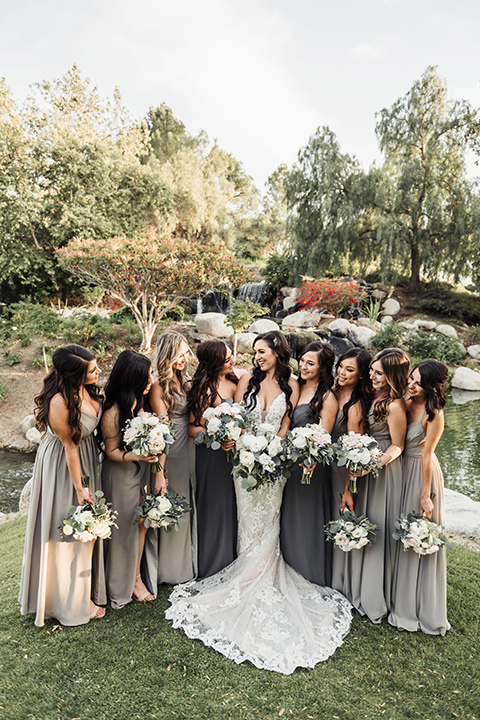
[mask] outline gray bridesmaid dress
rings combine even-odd
[[[103,568],[103,541],[95,541],[93,560],[91,542],[84,543],[73,538],[61,539],[59,528],[72,505],[77,505],[76,492],[67,466],[65,451],[58,437],[49,427],[39,445],[34,467],[30,505],[27,523],[19,598],[22,614],[35,613],[35,624],[42,627],[46,618],[54,618],[64,626],[74,626],[87,623],[90,618],[90,598],[98,605],[106,604],[105,583]],[[93,495],[100,487],[99,459],[94,432],[100,420],[101,412],[97,416],[81,411],[82,439],[78,447],[81,474],[90,476],[89,486]]]
[[[331,519],[338,519],[340,515],[340,511],[341,497],[344,493],[346,480],[346,467],[341,467],[334,461],[331,466],[332,488]],[[343,593],[344,593],[344,586],[345,564],[348,560],[348,554],[333,546],[332,557],[332,576],[331,587]],[[347,429],[345,421],[343,417],[343,409],[339,408],[333,429],[331,434],[333,442],[336,442],[340,436],[347,433]]]
[[[183,396],[177,403],[175,408],[168,413],[173,424],[175,436],[175,441],[171,447],[165,463],[165,470],[168,481],[168,488],[186,497],[192,508],[186,522],[179,526],[179,530],[166,533],[163,529],[149,530],[148,535],[156,533],[158,545],[158,564],[157,579],[158,583],[176,584],[185,582],[194,578],[194,567],[196,551],[196,538],[195,515],[193,508],[193,501],[195,482],[195,457],[194,440],[188,436],[188,413],[186,400]]]
[[[380,470],[377,478],[370,474],[358,480],[358,492],[355,502],[355,514],[365,515],[378,526],[376,542],[359,550],[349,551],[345,564],[344,593],[361,615],[367,615],[373,623],[379,623],[387,614],[391,608],[391,591],[396,544],[392,537],[395,526],[395,520],[400,510],[402,487],[402,476],[401,457],[398,457]],[[376,439],[383,452],[392,444],[387,422],[373,423],[371,409],[369,434]]]
[[[437,553],[427,556],[420,556],[411,550],[405,552],[401,543],[397,541],[397,548],[392,589],[392,609],[388,617],[388,622],[395,627],[413,632],[419,630],[425,633],[444,635],[450,627],[447,618],[446,587],[446,548],[441,548]],[[421,421],[408,424],[405,449],[402,457],[403,489],[400,512],[406,514],[413,511],[419,512],[423,482],[422,471],[422,452],[426,434]],[[437,458],[433,455],[433,464],[431,490],[435,494],[432,521],[438,524],[445,526],[443,480],[442,473]]]
[[[298,464],[293,470],[285,485],[281,510],[280,533],[280,545],[285,562],[309,581],[322,586],[330,586],[332,571],[332,544],[326,541],[323,525],[331,519],[331,467],[317,464],[311,478],[310,484],[301,484],[303,470]],[[301,427],[315,422],[309,404],[296,405],[292,419],[292,427]]]
[[[136,574],[139,538],[139,530],[134,510],[140,503],[140,493],[144,494],[150,483],[151,465],[143,461],[123,463],[106,458],[102,465],[102,484],[106,499],[111,502],[117,514],[116,523],[119,528],[113,528],[111,538],[107,541],[105,574],[106,578],[107,595],[114,609],[121,609],[132,600]],[[147,576],[141,577],[149,591],[155,594],[156,587]]]

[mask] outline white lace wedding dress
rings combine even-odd
[[[248,660],[259,668],[290,674],[298,667],[310,668],[331,656],[349,631],[351,620],[351,603],[337,591],[311,584],[284,562],[279,543],[280,511],[285,480],[248,492],[241,488],[239,480],[235,479],[239,520],[238,531],[238,559],[214,576],[176,586],[170,596],[171,607],[166,611],[166,618],[172,620],[174,628],[181,627],[188,637],[198,639],[237,663]],[[262,415],[257,403],[252,413],[256,419],[268,422],[279,428],[286,409],[285,395],[281,394],[274,401],[268,413]]]

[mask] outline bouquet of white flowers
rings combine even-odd
[[[326,432],[320,421],[318,424],[308,424],[302,427],[296,427],[292,430],[288,430],[286,434],[287,440],[287,450],[291,458],[295,461],[300,461],[304,467],[304,471],[301,480],[303,484],[310,484],[311,474],[308,470],[312,468],[316,463],[327,464],[329,465],[335,457],[336,446],[332,444],[330,434]]]
[[[261,423],[257,425],[253,424],[236,442],[233,462],[236,472],[240,476],[243,489],[249,491],[269,483],[274,483],[282,477],[289,477],[292,461],[289,455],[287,441],[277,436],[274,426],[268,423]]]
[[[374,523],[370,522],[366,516],[357,516],[353,511],[345,510],[339,519],[330,521],[325,526],[325,533],[328,540],[332,540],[336,547],[340,548],[343,552],[348,552],[355,549],[359,549],[376,541],[376,534],[377,527]]]
[[[204,411],[203,416],[205,423],[203,430],[198,431],[195,438],[195,444],[201,444],[206,443],[207,447],[217,450],[221,447],[222,443],[229,440],[237,441],[246,427],[246,415],[243,404],[239,403],[235,403],[230,399],[226,399],[217,406],[208,408]]]
[[[444,528],[430,520],[426,516],[422,516],[415,512],[411,512],[406,515],[404,513],[397,518],[395,523],[396,531],[392,533],[393,538],[402,542],[405,552],[411,548],[416,553],[420,555],[429,555],[438,552],[441,546],[451,547],[451,543],[444,534]]]
[[[346,466],[347,469],[355,472],[361,470],[366,470],[376,475],[381,466],[380,459],[382,452],[379,447],[377,441],[369,435],[363,435],[350,431],[349,433],[340,437],[337,441],[337,463],[339,467]],[[352,493],[357,493],[357,478],[353,475],[350,480],[350,489]]]
[[[88,542],[98,538],[103,539],[111,538],[111,527],[118,527],[115,522],[117,513],[111,509],[111,503],[106,502],[103,492],[99,490],[94,494],[98,499],[95,503],[86,502],[82,505],[70,507],[69,511],[59,528],[62,535],[62,539],[72,536],[76,540],[83,542]],[[82,478],[82,484],[87,488],[89,478],[86,476]]]
[[[186,522],[185,514],[190,511],[190,506],[185,496],[181,496],[173,491],[167,490],[164,495],[147,495],[141,504],[135,508],[136,522],[143,518],[145,527],[160,528],[164,528],[167,533],[173,529],[178,530],[180,525]]]
[[[123,439],[126,449],[134,452],[142,457],[168,455],[169,449],[175,439],[171,424],[165,414],[159,417],[153,413],[142,411],[131,419],[127,420],[123,433]],[[152,472],[158,472],[161,468],[160,461],[152,464]]]

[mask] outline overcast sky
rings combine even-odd
[[[479,0],[263,0],[2,0],[0,34],[0,69],[17,100],[23,100],[31,83],[62,76],[75,62],[105,97],[118,85],[125,104],[136,119],[144,116],[149,107],[167,103],[193,134],[202,129],[225,150],[236,155],[261,190],[269,174],[282,162],[290,164],[319,125],[329,125],[337,136],[343,151],[356,155],[366,169],[379,155],[374,131],[375,113],[406,93],[429,65],[437,65],[439,73],[446,79],[450,96],[480,106],[480,4]]]

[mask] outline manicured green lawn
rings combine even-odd
[[[451,718],[480,720],[480,555],[455,545],[448,553],[449,617],[453,629],[443,638],[398,632],[386,624],[377,627],[355,614],[351,632],[332,658],[310,670],[297,670],[291,677],[259,670],[247,664],[238,666],[202,644],[189,639],[163,619],[170,588],[164,588],[155,604],[131,604],[122,611],[107,610],[106,618],[78,628],[60,628],[49,621],[44,628],[35,628],[32,616],[20,617],[17,600],[25,519],[20,518],[0,527],[1,587],[0,622],[0,719],[17,720],[145,720],[176,718],[198,719],[267,720],[280,717],[298,720],[357,720],[383,718],[390,720],[445,720]]]

